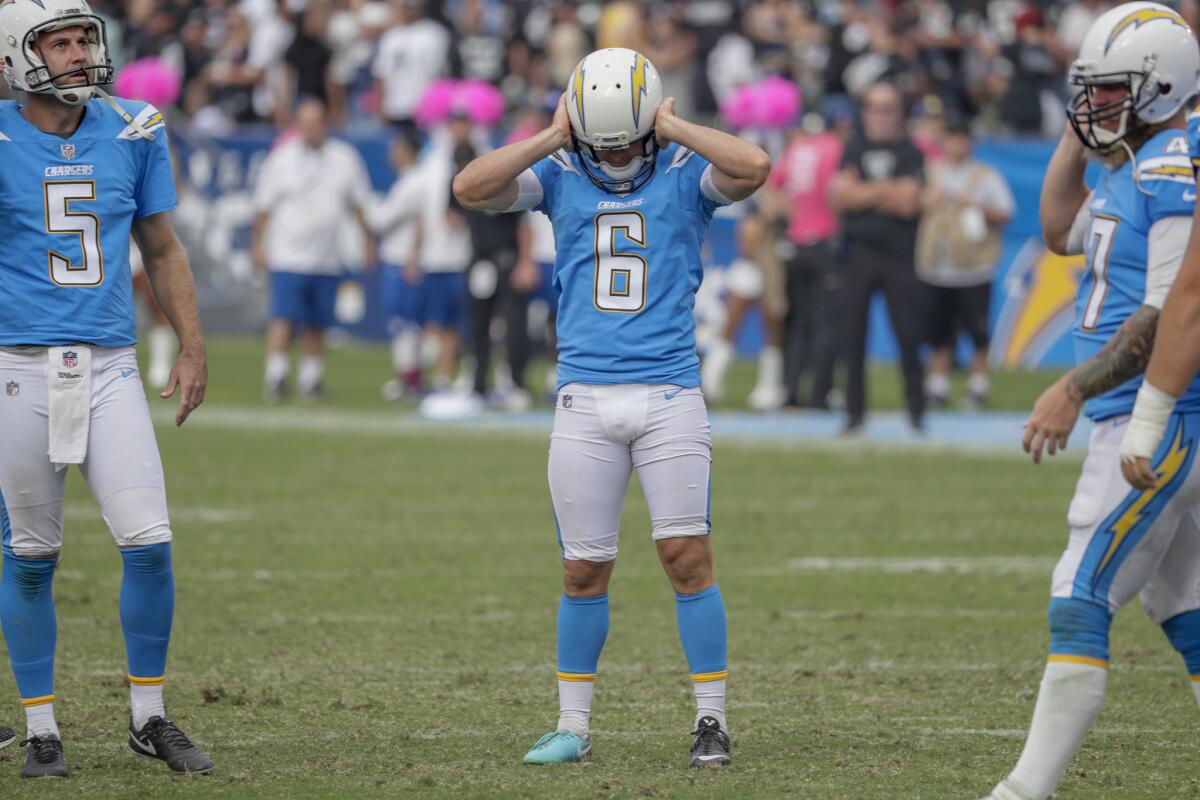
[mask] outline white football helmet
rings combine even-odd
[[[106,31],[104,21],[93,13],[85,0],[0,0],[0,59],[4,64],[4,76],[11,87],[30,93],[52,94],[68,105],[80,105],[96,95],[95,87],[113,82],[113,68],[107,52]],[[88,36],[93,66],[52,75],[35,47],[40,34],[75,26],[82,27]],[[55,82],[67,75],[81,73],[87,78],[86,84],[59,87]]]
[[[587,176],[599,187],[611,192],[626,193],[638,188],[652,177],[658,146],[654,134],[655,117],[662,98],[661,80],[653,64],[640,53],[625,48],[610,48],[592,52],[578,64],[567,84],[567,109],[571,125],[573,142]],[[615,149],[641,145],[641,152],[627,165],[619,168],[601,161],[596,156],[596,150]]]
[[[1200,48],[1193,33],[1181,16],[1167,6],[1152,2],[1128,2],[1106,11],[1091,26],[1069,71],[1069,83],[1082,88],[1070,103],[1068,118],[1077,135],[1087,147],[1102,151],[1110,150],[1137,128],[1136,120],[1146,126],[1164,122],[1178,112],[1197,91],[1200,80]],[[1092,101],[1094,86],[1121,84],[1129,86],[1129,97],[1098,107]],[[1118,119],[1116,129],[1105,129],[1097,123]]]

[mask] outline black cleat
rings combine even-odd
[[[690,767],[697,768],[711,766],[723,766],[731,763],[731,744],[728,734],[722,730],[718,720],[710,716],[704,716],[697,723],[697,727],[693,734],[696,738],[690,753]]]
[[[59,737],[53,734],[48,734],[43,737],[33,736],[21,742],[21,746],[27,747],[25,760],[21,773],[22,778],[65,778],[69,774],[63,753],[63,747]]]
[[[0,750],[15,742],[17,737],[14,730],[6,726],[0,726]]]
[[[134,731],[131,721],[128,744],[130,748],[136,755],[165,761],[172,771],[179,773],[207,773],[215,767],[211,758],[171,721],[162,716],[152,716],[140,731]]]

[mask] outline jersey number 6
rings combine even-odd
[[[646,248],[645,219],[639,212],[599,213],[594,220],[595,232],[594,250],[596,264],[594,290],[594,304],[597,309],[608,312],[635,313],[641,311],[645,304],[647,263],[641,256],[616,251],[616,233],[622,231],[626,239],[642,248]]]
[[[72,209],[72,201],[94,201],[96,197],[95,181],[48,181],[44,183],[45,219],[47,233],[78,236],[83,263],[74,263],[70,258],[50,249],[48,253],[50,278],[55,284],[66,286],[94,286],[102,283],[104,275],[103,259],[100,241],[100,221],[94,214]]]

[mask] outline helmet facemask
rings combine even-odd
[[[627,194],[640,188],[652,178],[659,148],[652,128],[647,135],[631,143],[614,143],[610,148],[584,142],[572,131],[573,146],[580,155],[579,160],[586,176],[598,187],[605,191],[621,194]],[[633,148],[642,147],[642,154],[634,156],[626,166],[618,167],[599,159],[598,151],[613,149],[621,149],[628,146]]]
[[[106,28],[103,20],[91,13],[47,21],[30,29],[21,43],[21,50],[30,68],[23,75],[26,92],[42,94],[52,94],[63,103],[70,105],[81,105],[96,95],[95,88],[112,83],[114,70],[107,54]],[[38,51],[40,35],[70,27],[81,27],[86,32],[93,64],[74,68],[53,75]],[[81,73],[87,82],[77,85],[59,86],[58,81]],[[6,63],[6,70],[16,69],[16,65]]]

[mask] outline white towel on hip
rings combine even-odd
[[[67,464],[82,464],[86,457],[91,405],[92,351],[86,346],[48,347],[48,368],[47,377],[48,389],[49,441],[48,454],[57,471],[63,469]]]

